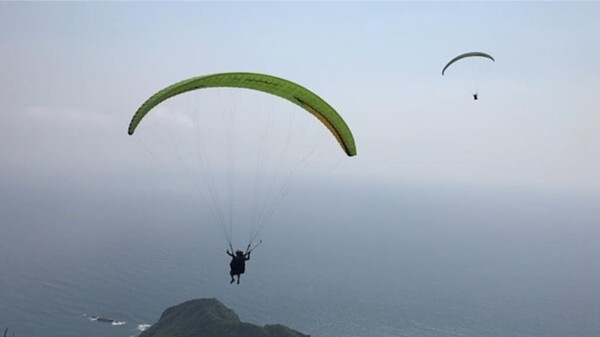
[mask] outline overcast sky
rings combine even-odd
[[[0,184],[50,180],[67,174],[116,182],[129,180],[140,169],[139,145],[126,132],[130,117],[146,98],[164,86],[189,77],[220,72],[240,71],[261,72],[289,79],[316,92],[338,110],[353,131],[359,155],[344,162],[335,174],[365,184],[373,182],[539,189],[600,189],[600,139],[597,101],[600,73],[600,46],[595,38],[600,31],[600,3],[542,2],[481,3],[345,2],[246,3],[234,2],[136,3],[2,3],[0,12]],[[445,63],[457,54],[474,50],[486,51],[497,59],[479,87],[480,101],[473,101],[469,92],[439,74]]]

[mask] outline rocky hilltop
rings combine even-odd
[[[169,308],[163,312],[158,322],[153,325],[148,329],[140,334],[139,337],[310,337],[282,325],[266,325],[262,327],[249,323],[241,322],[238,315],[214,298],[210,299],[199,299],[191,300]]]

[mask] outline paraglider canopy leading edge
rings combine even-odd
[[[178,82],[159,91],[145,101],[134,115],[129,125],[128,134],[132,136],[138,125],[148,112],[165,100],[183,93],[199,89],[225,87],[251,89],[271,94],[287,100],[299,106],[314,115],[326,126],[348,156],[356,156],[356,147],[351,131],[337,111],[321,98],[309,90],[293,82],[280,78],[264,74],[243,72],[234,72],[232,73],[222,73],[195,77]]]
[[[495,62],[495,59],[490,55],[486,53],[482,52],[468,52],[459,55],[450,60],[443,68],[441,75],[444,76],[445,72],[451,65],[460,60],[465,58],[474,57],[482,57],[487,58]]]

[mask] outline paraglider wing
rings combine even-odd
[[[462,59],[470,57],[482,57],[487,58],[495,62],[495,59],[490,55],[486,53],[480,52],[468,52],[457,56],[448,62],[444,67],[442,71],[442,76],[443,76],[447,68],[454,63]]]
[[[281,97],[301,107],[315,116],[328,128],[348,156],[356,156],[356,149],[352,133],[340,115],[326,102],[314,93],[299,85],[287,80],[264,74],[238,72],[240,73],[224,73],[195,77],[171,85],[159,91],[144,102],[134,115],[129,125],[128,134],[132,135],[138,125],[148,112],[162,102],[172,97],[189,91],[206,88],[228,87],[237,88],[242,88],[260,91]]]

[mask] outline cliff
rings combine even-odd
[[[153,325],[148,329],[140,334],[139,337],[310,337],[282,325],[266,325],[262,327],[249,323],[241,322],[238,316],[231,310],[215,299],[194,299],[166,309],[161,316],[158,322]]]

